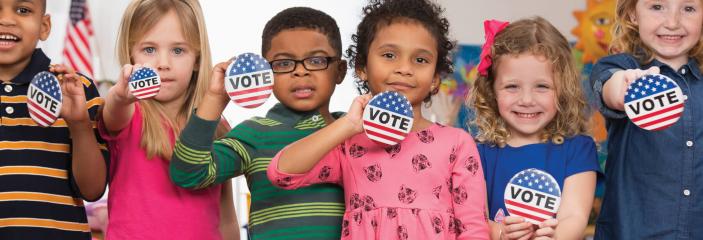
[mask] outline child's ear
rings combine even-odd
[[[356,66],[355,71],[356,75],[362,80],[367,81],[366,67],[361,68],[357,67]]]
[[[439,88],[440,84],[441,84],[441,80],[439,74],[435,74],[432,80],[431,87],[432,85],[432,90]]]
[[[42,41],[44,41],[48,39],[51,29],[51,18],[49,14],[45,14],[45,15],[41,17],[40,33],[39,38]]]
[[[338,65],[337,68],[337,78],[335,82],[337,85],[342,83],[346,75],[347,71],[347,61],[345,60],[340,60]]]
[[[628,13],[628,17],[631,22],[635,25],[638,25],[637,18],[636,14],[633,12],[629,14]]]

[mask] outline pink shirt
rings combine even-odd
[[[268,177],[275,185],[288,189],[293,189],[316,183],[329,182],[340,184],[344,187],[346,203],[341,239],[488,239],[488,226],[486,216],[486,187],[480,160],[474,140],[463,130],[434,124],[425,130],[411,133],[397,146],[384,148],[371,141],[363,134],[358,134],[334,149],[318,162],[312,170],[304,174],[286,174],[277,169],[280,153],[273,159],[268,169]]]
[[[118,239],[221,239],[219,228],[219,217],[221,185],[214,186],[206,189],[194,191],[181,188],[172,183],[169,176],[169,161],[159,157],[147,159],[146,153],[140,146],[142,127],[142,114],[137,102],[133,116],[128,126],[116,136],[112,137],[101,127],[101,134],[108,142],[111,155],[108,206],[109,222],[106,238],[111,240]],[[175,137],[170,133],[170,138],[172,145]]]

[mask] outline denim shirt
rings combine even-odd
[[[703,160],[703,93],[703,81],[698,62],[692,58],[679,69],[674,69],[663,63],[656,60],[641,66],[636,59],[626,54],[618,54],[603,58],[594,67],[590,77],[590,81],[599,110],[606,118],[606,125],[608,133],[608,157],[606,165],[606,188],[601,213],[596,225],[596,239],[703,239]],[[608,108],[602,100],[602,87],[615,71],[626,69],[646,69],[652,66],[658,66],[663,74],[673,79],[681,88],[686,100],[681,118],[669,128],[658,131],[648,131],[640,128],[629,120],[624,112]]]

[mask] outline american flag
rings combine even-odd
[[[132,94],[139,99],[145,99],[156,96],[159,92],[161,83],[160,78],[156,72],[156,71],[151,68],[147,67],[141,67],[130,76],[129,84],[129,88]],[[140,87],[136,84],[142,81],[151,82],[155,80],[157,84],[149,86]]]
[[[507,185],[505,191],[505,205],[508,212],[511,215],[523,217],[529,222],[537,224],[554,217],[559,207],[561,194],[559,185],[555,179],[549,174],[543,171],[537,169],[531,168],[522,171],[513,176]],[[537,193],[545,197],[537,197]],[[546,203],[551,199],[551,204]]]
[[[363,114],[364,116],[363,126],[367,136],[372,140],[383,145],[394,145],[402,141],[409,132],[412,126],[413,118],[412,106],[405,96],[397,92],[387,91],[375,96],[366,107],[366,108]],[[386,113],[408,121],[407,129],[402,129],[397,123],[394,127],[391,121],[384,123],[380,121],[382,113]],[[379,111],[375,118],[372,115],[372,111]]]
[[[225,82],[226,89],[232,101],[245,108],[254,108],[259,106],[266,102],[272,92],[273,86],[273,73],[269,64],[265,59],[258,55],[253,53],[245,53],[238,56],[235,61],[230,64],[227,71],[227,78]],[[262,76],[257,76],[259,85],[256,85],[253,76],[256,74],[267,74],[272,79],[269,79],[268,83],[264,83]],[[241,82],[237,82],[237,77],[242,78],[249,75],[251,82],[250,86],[243,86]]]
[[[647,75],[631,83],[626,93],[625,100],[626,113],[633,123],[642,128],[648,130],[662,130],[674,124],[680,117],[684,109],[683,94],[677,84],[671,79],[663,75],[657,74],[652,75]],[[669,96],[675,96],[676,102],[669,102]]]
[[[67,32],[63,55],[66,63],[72,68],[90,78],[94,77],[92,58],[93,59],[91,39],[93,35],[93,30],[89,14],[86,0],[72,0],[69,15],[70,21],[67,28]]]
[[[62,102],[62,95],[60,86],[57,78],[51,73],[45,71],[36,74],[30,84],[28,95],[28,103],[27,101],[30,116],[35,122],[41,126],[46,127],[52,125],[59,116]],[[50,99],[58,104],[53,106],[45,103],[52,102],[48,100]]]

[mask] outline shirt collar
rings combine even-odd
[[[283,123],[292,124],[296,124],[303,121],[316,117],[322,119],[322,117],[318,110],[308,111],[305,112],[301,111],[296,111],[286,106],[281,103],[277,103],[267,113],[266,117]],[[336,119],[343,115],[343,113],[339,112],[332,113],[332,117]]]
[[[683,65],[678,69],[674,69],[672,68],[668,65],[655,59],[643,69],[646,69],[650,67],[655,66],[659,67],[661,69],[662,67],[666,67],[670,69],[675,72],[680,72],[681,69],[685,69],[691,73],[697,80],[703,79],[703,77],[701,74],[697,60],[694,58],[689,58],[687,63]]]
[[[51,61],[43,52],[40,48],[34,50],[29,63],[11,82],[15,84],[21,85],[30,83],[30,82],[37,73],[44,71],[48,71],[50,66]]]

